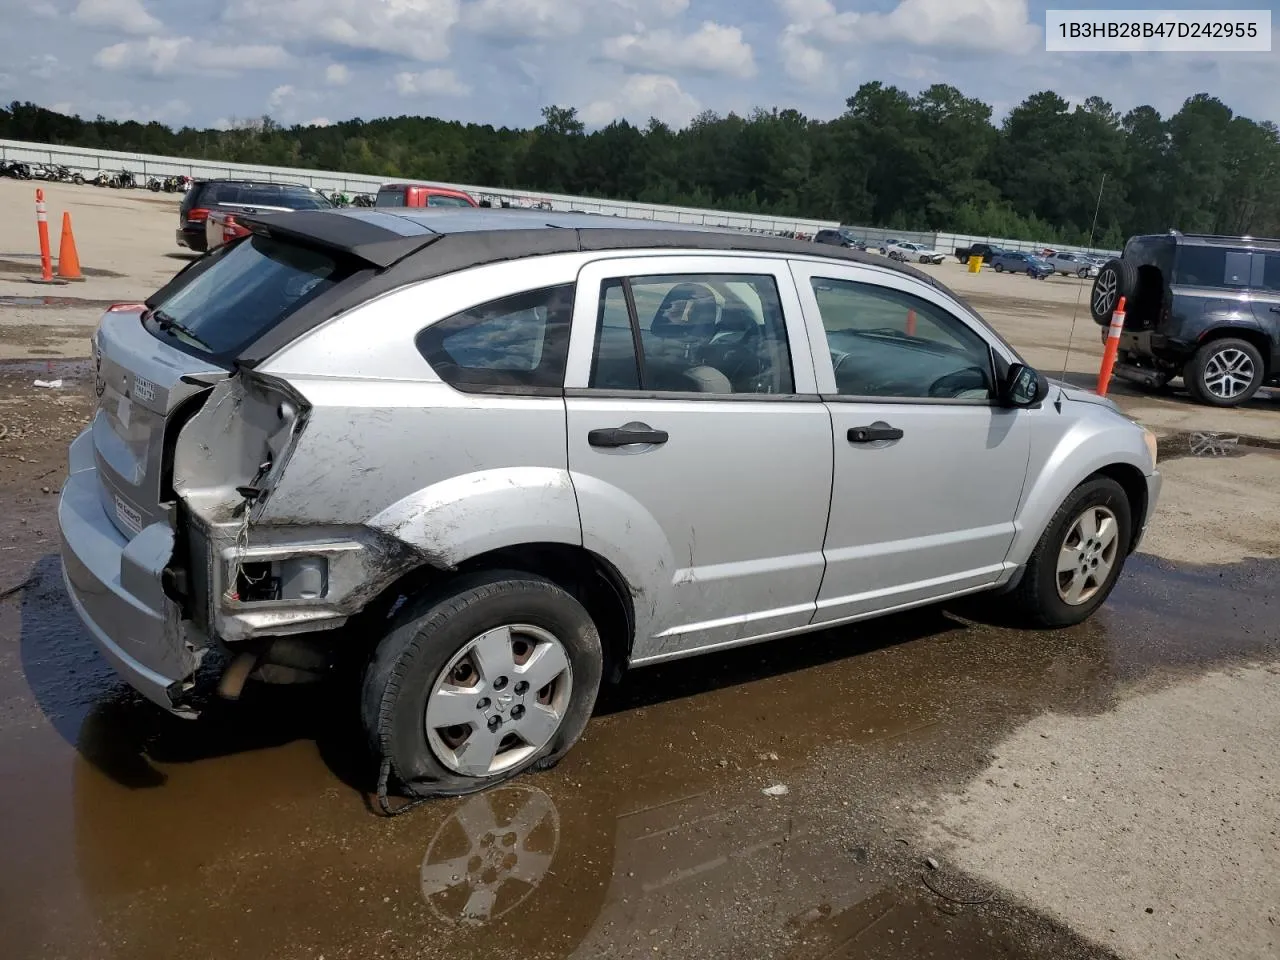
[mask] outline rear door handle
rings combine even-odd
[[[665,444],[670,437],[666,431],[655,429],[646,424],[635,422],[618,427],[595,429],[588,433],[588,443],[596,447],[613,448],[635,444]]]
[[[856,427],[848,429],[847,438],[850,443],[869,443],[879,441],[889,441],[903,439],[904,431],[882,422],[877,422],[867,426]]]
[[[1271,312],[1275,313],[1280,314],[1280,306],[1273,306],[1269,308]]]

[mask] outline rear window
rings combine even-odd
[[[429,195],[427,205],[430,207],[462,207],[469,208],[473,205],[463,198],[446,195],[434,194]]]
[[[375,204],[376,207],[402,207],[406,206],[405,190],[401,189],[380,189],[376,197]]]
[[[210,183],[201,198],[203,205],[228,204],[255,206],[273,206],[299,210],[310,209],[324,209],[333,205],[321,195],[307,188],[295,185],[278,184],[226,183]]]
[[[235,355],[294,311],[326,292],[350,273],[350,267],[323,251],[284,243],[264,237],[255,236],[222,248],[192,270],[190,280],[160,298],[149,302],[148,328],[161,339],[171,339],[217,357]]]

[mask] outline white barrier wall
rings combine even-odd
[[[209,161],[0,139],[0,158],[61,165],[91,177],[102,171],[130,170],[144,183],[149,176],[187,175],[196,178],[244,178],[301,183],[317,188],[350,193],[375,193],[385,178],[338,172]],[[801,234],[810,238],[819,230],[839,226],[833,221],[766,216],[606,199],[579,197],[463,184],[436,184],[466,191],[479,200],[489,200],[493,205],[540,206],[560,211],[571,210],[660,221],[725,227],[756,232]],[[1115,251],[1088,251],[1079,247],[955,234],[889,230],[882,228],[849,226],[855,236],[866,238],[873,247],[890,238],[930,245],[950,255],[954,248],[983,241],[1005,249],[1025,251],[1043,248],[1114,255]],[[406,179],[400,182],[429,183]]]

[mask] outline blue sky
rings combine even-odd
[[[19,98],[74,113],[209,127],[268,113],[284,124],[413,113],[515,126],[536,123],[543,104],[573,105],[591,126],[622,116],[642,124],[651,114],[678,126],[703,109],[744,112],[755,105],[793,107],[820,119],[835,116],[862,81],[883,80],[914,92],[936,82],[948,82],[994,106],[997,118],[1033,91],[1052,88],[1073,102],[1098,94],[1122,110],[1148,102],[1167,115],[1194,93],[1207,91],[1254,120],[1280,120],[1280,43],[1270,54],[1047,54],[1043,34],[1045,8],[1115,8],[1121,4],[1028,0],[88,0],[0,0],[0,102]],[[1273,8],[1279,1],[1202,2],[1182,8]],[[1123,8],[1166,8],[1172,4],[1129,0]]]

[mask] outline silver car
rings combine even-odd
[[[465,793],[556,762],[584,731],[602,679],[631,668],[831,627],[981,591],[999,595],[1032,623],[1053,628],[1082,622],[1104,602],[1144,529],[1160,491],[1154,437],[1097,396],[1046,380],[945,287],[915,269],[849,250],[765,237],[551,213],[341,210],[245,217],[253,233],[194,261],[139,309],[109,310],[94,335],[99,410],[71,448],[59,515],[70,600],[108,659],[144,695],[177,715],[194,716],[207,699],[205,680],[233,699],[247,678],[288,684],[359,671],[363,725],[393,787],[421,795]]]
[[[1097,276],[1099,268],[1093,259],[1082,254],[1067,252],[1055,252],[1044,257],[1059,275],[1074,276],[1082,279]]]

